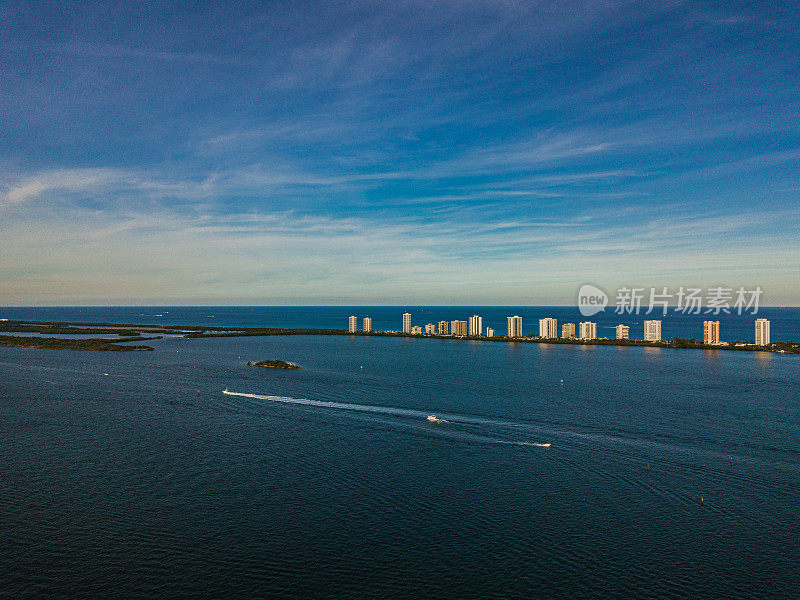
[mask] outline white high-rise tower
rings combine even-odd
[[[597,324],[594,322],[579,322],[579,339],[597,339]]]
[[[720,340],[720,321],[709,321],[707,320],[703,322],[704,333],[703,340],[705,344],[719,344]]]
[[[662,322],[658,320],[645,320],[644,323],[644,341],[661,341],[661,328]]]
[[[553,318],[544,318],[539,320],[539,336],[542,338],[558,338],[557,320]]]
[[[478,336],[482,335],[483,328],[482,327],[482,317],[478,315],[474,315],[469,318],[469,325],[468,332],[470,336]]]
[[[522,317],[516,315],[514,316],[507,317],[507,336],[511,338],[522,337]]]
[[[762,318],[755,321],[755,344],[759,346],[765,346],[771,344],[770,325],[770,321],[766,319]]]

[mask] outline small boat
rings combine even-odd
[[[427,417],[427,421],[434,423],[440,423],[445,422],[441,419],[440,419],[434,415],[430,415]]]

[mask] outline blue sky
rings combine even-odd
[[[800,10],[794,2],[460,2],[200,3],[2,3],[0,32],[0,304],[573,304],[578,286],[762,286],[766,305],[799,305],[800,209]]]

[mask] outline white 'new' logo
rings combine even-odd
[[[608,296],[602,289],[590,284],[583,284],[579,290],[578,295],[578,307],[581,315],[588,317],[596,314],[604,310],[608,303]]]

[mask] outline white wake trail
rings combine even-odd
[[[486,419],[462,415],[439,413],[440,417],[430,419],[434,416],[429,413],[417,410],[381,406],[295,398],[269,395],[263,395],[229,391],[225,389],[222,394],[232,396],[290,404],[345,410],[357,412],[384,414],[421,419],[438,424],[459,423],[479,425],[496,425],[501,423]],[[472,435],[476,438],[488,442],[509,445],[549,448],[551,444],[524,441],[506,440],[484,436],[478,436]],[[515,425],[511,422],[506,425]]]

